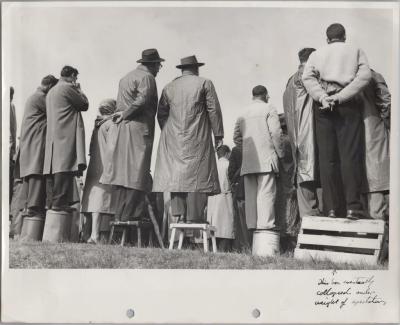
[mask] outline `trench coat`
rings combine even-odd
[[[151,156],[154,136],[155,118],[157,107],[158,97],[156,83],[154,76],[149,72],[145,66],[139,65],[136,69],[130,72],[120,80],[117,101],[117,112],[122,112],[124,118],[120,123],[111,125],[109,132],[109,139],[107,145],[107,155],[104,167],[103,173],[100,179],[101,183],[121,186],[142,191],[148,191],[148,176],[150,172]]]
[[[213,83],[209,80],[187,72],[175,79],[164,88],[160,99],[157,116],[161,132],[155,168],[153,191],[158,192],[197,192],[218,194],[220,190],[216,161],[212,139],[212,133],[216,136],[223,137],[224,133],[221,109]]]
[[[24,114],[21,126],[21,131],[19,147],[20,153],[19,152],[20,177],[25,177],[31,175],[41,175],[43,172],[46,138],[47,119],[46,118],[46,94],[39,87],[36,92],[31,96],[28,99],[25,106]]]
[[[211,225],[217,227],[215,237],[233,239],[234,237],[234,227],[233,204],[232,194],[228,177],[228,172],[229,160],[223,156],[217,161],[217,165],[220,185],[221,189],[221,193],[213,196],[208,196],[207,215],[207,220]]]
[[[71,83],[66,81],[61,78],[57,84],[49,91],[46,98],[47,128],[45,152],[43,174],[53,174],[63,172],[73,172],[77,175],[81,175],[86,168],[85,145],[85,131],[81,111],[87,111],[89,106],[87,98],[82,92]]]
[[[305,65],[300,65],[298,70],[288,81],[283,97],[283,105],[292,152],[295,172],[294,176],[293,183],[299,184],[303,182],[318,180],[318,174],[314,120],[314,101],[305,88],[302,81],[302,76]]]
[[[99,180],[103,172],[103,164],[106,153],[106,147],[109,129],[113,123],[111,119],[106,119],[102,117],[98,117],[95,122],[95,126],[92,134],[89,153],[90,159],[86,175],[85,186],[84,184],[81,207],[81,212],[100,213],[115,214],[116,204],[116,193],[111,185],[100,184]]]
[[[390,171],[390,162],[389,141],[390,133],[388,129],[385,125],[385,121],[390,115],[391,97],[385,81],[383,77],[378,73],[372,70],[372,78],[369,84],[360,95],[363,105],[363,117],[365,132],[365,165],[367,181],[363,189],[364,193],[389,190]]]

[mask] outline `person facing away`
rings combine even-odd
[[[16,136],[17,126],[16,119],[15,106],[13,102],[14,92],[14,88],[10,86],[10,126],[9,149],[9,202],[11,205],[12,195],[13,193],[14,173],[15,162],[14,158],[16,151]]]
[[[217,154],[218,158],[217,163],[219,181],[221,189],[221,193],[208,197],[207,214],[207,220],[211,225],[216,227],[215,235],[217,239],[217,246],[220,251],[230,251],[232,248],[232,244],[234,237],[234,226],[233,205],[233,201],[230,182],[228,177],[228,173],[230,150],[229,146],[223,145],[217,149]]]
[[[43,173],[46,139],[47,122],[46,105],[46,97],[51,88],[57,84],[58,80],[52,75],[48,75],[43,78],[40,85],[37,89],[34,94],[29,97],[26,103],[22,121],[19,148],[19,159],[20,177],[23,178],[23,182],[26,189],[27,200],[26,204],[27,216],[44,215],[46,203],[46,179]]]
[[[76,82],[78,77],[78,70],[70,66],[64,66],[61,71],[61,76],[59,81],[48,93],[46,99],[47,125],[46,141],[44,161],[43,174],[47,175],[51,175],[53,181],[52,187],[49,191],[51,198],[51,209],[58,211],[71,211],[70,206],[79,201],[74,193],[76,187],[75,176],[80,176],[86,168],[85,141],[85,134],[84,123],[80,112],[88,110],[89,105],[87,97],[81,90],[80,84]]]
[[[150,172],[151,156],[154,137],[155,117],[157,109],[158,96],[155,78],[162,66],[163,60],[156,49],[147,49],[142,52],[142,58],[137,60],[138,66],[127,74],[120,80],[117,99],[117,108],[113,118],[115,124],[111,126],[107,148],[107,155],[100,183],[114,185],[117,198],[115,217],[115,221],[125,221],[134,219],[136,209],[148,188],[148,176]]]
[[[244,175],[246,220],[248,229],[253,230],[257,229],[272,230],[276,230],[275,209],[274,207],[276,198],[276,176],[279,172],[279,159],[283,159],[284,155],[282,140],[282,132],[277,112],[273,105],[268,102],[269,98],[267,90],[264,86],[258,85],[252,89],[253,99],[253,103],[245,108],[243,112],[236,122],[234,130],[234,143],[242,148],[243,161],[242,159],[241,175]]]
[[[99,105],[98,111],[101,114],[96,117],[90,144],[89,154],[90,158],[83,190],[81,208],[81,212],[90,216],[92,222],[91,235],[87,242],[95,244],[100,240],[100,226],[104,219],[109,222],[115,213],[116,203],[113,186],[100,184],[99,180],[102,174],[110,128],[113,124],[112,117],[116,109],[116,101],[113,99],[104,99]]]
[[[312,53],[305,66],[302,78],[305,87],[314,100],[321,104],[315,111],[316,136],[319,153],[320,173],[325,207],[329,217],[340,217],[345,216],[349,219],[363,218],[364,214],[360,198],[363,172],[362,161],[363,128],[362,121],[362,105],[357,95],[367,86],[371,78],[371,73],[365,53],[360,49],[346,43],[346,33],[344,27],[340,24],[333,24],[328,27],[326,32],[328,44]],[[341,208],[344,202],[346,212]]]
[[[293,184],[296,186],[300,217],[311,215],[320,215],[317,193],[317,188],[319,184],[317,150],[315,142],[314,107],[316,104],[305,88],[302,79],[304,67],[309,57],[315,50],[314,48],[302,48],[298,54],[300,64],[296,73],[292,75],[288,81],[283,97],[283,105],[288,133],[292,150],[293,161],[295,165]]]
[[[199,63],[194,55],[181,59],[181,64],[176,67],[182,70],[182,75],[166,85],[162,92],[158,108],[157,117],[161,129],[161,133],[157,155],[153,188],[153,192],[171,192],[171,202],[172,216],[179,217],[182,222],[204,222],[204,220],[194,220],[190,215],[186,220],[188,200],[188,193],[220,194],[220,188],[212,138],[212,133],[214,134],[215,144],[217,148],[221,145],[224,134],[222,115],[216,92],[212,81],[199,76],[199,67],[205,63]]]

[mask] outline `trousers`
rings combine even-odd
[[[179,216],[183,215],[186,216],[186,220],[189,221],[198,220],[196,221],[205,220],[205,215],[204,210],[207,205],[207,193],[190,192],[192,193],[176,192],[171,192],[171,211],[173,216]]]
[[[27,190],[27,202],[26,204],[27,208],[35,208],[41,210],[45,210],[46,200],[46,179],[44,175],[30,175],[23,178],[24,185]]]
[[[342,203],[345,202],[345,207],[349,210],[362,210],[361,198],[361,190],[363,170],[362,158],[363,152],[363,126],[360,103],[354,100],[335,106],[334,110],[325,112],[317,108],[315,110],[316,136],[319,154],[321,184],[323,192],[324,202],[327,211],[331,210],[335,210],[339,216],[342,212]]]
[[[275,228],[275,207],[274,207],[276,199],[276,179],[274,173],[262,173],[258,174],[250,174],[244,175],[245,195],[245,203],[246,221],[248,229],[271,229]]]
[[[117,198],[115,216],[116,220],[127,221],[141,218],[143,212],[146,207],[144,200],[145,192],[135,189],[128,188],[121,186],[115,186],[115,189]]]
[[[299,211],[300,219],[304,216],[315,216],[320,214],[319,207],[319,202],[317,194],[317,190],[315,182],[310,181],[308,182],[303,182],[298,184],[297,191],[297,196]]]
[[[51,207],[63,207],[72,205],[77,202],[74,198],[74,186],[76,186],[75,182],[74,173],[70,172],[62,172],[58,173],[52,174],[51,190],[49,194],[51,195],[50,201],[51,203]]]

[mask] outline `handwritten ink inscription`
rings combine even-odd
[[[340,309],[350,306],[368,305],[369,304],[386,306],[386,302],[375,288],[375,280],[374,276],[364,277],[359,276],[351,277],[344,277],[344,274],[338,275],[336,270],[329,276],[323,277],[318,279],[317,283],[316,298],[314,302],[314,305],[329,308],[334,308],[336,307]]]

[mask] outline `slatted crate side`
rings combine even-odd
[[[298,239],[298,244],[300,245],[304,244],[311,245],[327,246],[342,247],[351,248],[374,249],[380,249],[381,245],[381,240],[377,239],[371,239],[352,237],[347,237],[324,235],[317,235],[303,234],[299,234]]]
[[[295,250],[294,257],[298,259],[307,260],[311,259],[316,260],[328,260],[332,262],[339,263],[347,263],[356,264],[360,263],[368,265],[376,265],[378,261],[378,256],[374,255],[357,254],[340,252],[326,251],[315,250],[296,248]]]
[[[330,218],[324,217],[306,216],[302,218],[301,228],[303,229],[333,231],[348,232],[363,233],[384,234],[384,221],[382,220],[363,219],[357,220],[350,220],[343,218]]]

